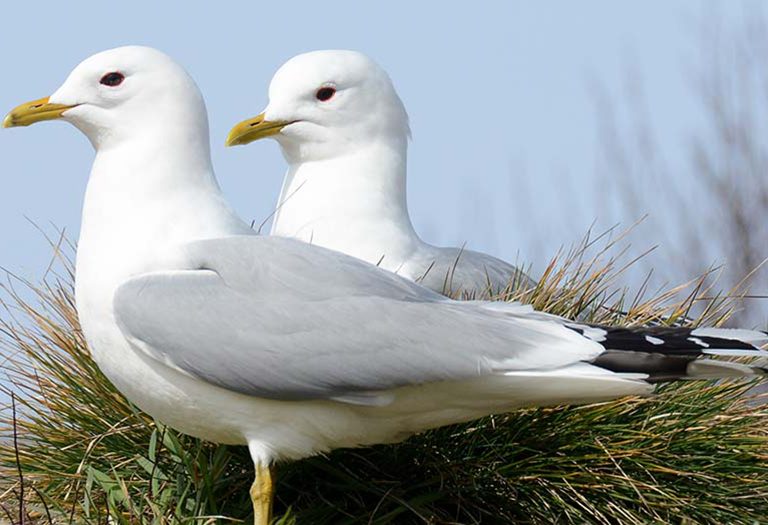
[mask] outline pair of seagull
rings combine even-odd
[[[96,363],[117,388],[142,410],[183,432],[216,442],[248,445],[256,471],[251,491],[256,525],[269,523],[273,497],[272,465],[275,461],[302,458],[336,448],[395,442],[421,431],[520,407],[591,402],[651,393],[655,381],[755,374],[760,368],[705,358],[709,355],[762,356],[765,332],[718,329],[625,329],[590,326],[549,315],[515,303],[452,300],[433,291],[445,288],[444,263],[454,269],[452,287],[503,287],[518,273],[513,267],[486,255],[433,248],[421,242],[409,222],[405,200],[407,115],[385,72],[362,54],[346,51],[315,52],[293,58],[281,68],[271,84],[267,111],[234,127],[228,142],[236,145],[269,136],[278,139],[289,165],[272,236],[259,236],[233,212],[219,189],[210,159],[207,116],[202,96],[191,77],[169,57],[153,49],[133,46],[104,51],[81,62],[52,96],[18,106],[4,120],[5,128],[60,118],[80,128],[97,150],[86,191],[76,265],[76,304],[82,328]]]

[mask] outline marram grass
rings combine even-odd
[[[751,383],[688,382],[665,386],[652,398],[632,398],[586,406],[524,410],[424,433],[398,445],[342,451],[278,467],[277,508],[278,524],[677,523],[760,523],[768,521],[768,409],[748,393]],[[9,277],[0,318],[0,365],[8,401],[0,415],[0,523],[235,523],[249,520],[252,466],[245,448],[215,445],[181,435],[141,414],[112,387],[90,358],[77,322],[72,296],[70,266],[65,262],[63,275],[49,275],[39,285]],[[554,259],[536,290],[504,298],[521,298],[547,311],[625,325],[683,321],[700,296],[712,293],[698,281],[647,300],[622,292],[609,293],[622,270],[607,251],[616,241],[597,251],[590,239]],[[727,318],[732,304],[726,296],[706,301],[701,320],[714,325]]]

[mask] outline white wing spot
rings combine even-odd
[[[651,336],[646,335],[645,337],[646,341],[654,345],[660,345],[664,344],[664,340],[662,339]]]
[[[587,327],[584,331],[584,335],[590,339],[596,342],[602,342],[606,340],[607,331],[597,328]]]
[[[565,325],[573,329],[581,331],[583,336],[593,341],[598,343],[602,342],[606,340],[607,331],[603,329],[574,323],[565,323]]]
[[[711,346],[702,340],[696,337],[689,337],[688,340],[704,348],[709,348],[707,347]]]

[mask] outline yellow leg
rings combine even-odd
[[[274,494],[273,475],[273,467],[267,466],[257,463],[255,466],[255,479],[250,490],[250,494],[254,511],[254,525],[269,525],[272,518],[272,507]]]

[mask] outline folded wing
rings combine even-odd
[[[519,370],[550,370],[593,359],[603,351],[602,346],[555,321],[529,317],[530,308],[517,305],[486,307],[482,303],[450,301],[407,280],[342,254],[287,239],[244,236],[196,242],[185,247],[188,269],[146,274],[130,279],[117,290],[114,300],[115,315],[122,331],[136,348],[178,370],[231,390],[264,398],[290,400],[349,397],[356,394],[439,381],[455,381]]]

